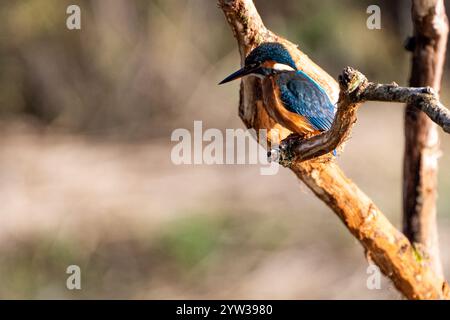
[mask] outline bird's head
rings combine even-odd
[[[219,83],[220,84],[226,83],[247,75],[252,75],[262,77],[279,72],[288,71],[295,71],[297,68],[289,52],[281,43],[264,43],[252,50],[245,60],[244,67],[230,75]]]

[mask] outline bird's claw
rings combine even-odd
[[[286,149],[280,146],[272,149],[268,152],[268,158],[269,162],[277,162],[284,167],[289,167],[292,165],[294,158],[290,152]]]
[[[290,167],[295,159],[295,155],[292,151],[294,146],[297,142],[299,138],[297,135],[292,135],[281,141],[280,145],[271,149],[268,153],[268,158],[269,162],[277,162],[284,167]]]
[[[272,162],[278,162],[280,157],[280,148],[278,147],[274,147],[276,148],[273,148],[267,152],[267,155],[269,163]]]
[[[436,94],[435,90],[431,87],[428,86],[423,89],[423,93],[430,94],[430,95],[434,95]]]

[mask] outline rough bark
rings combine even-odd
[[[442,279],[435,274],[421,255],[411,244],[406,237],[393,226],[367,195],[362,192],[342,171],[334,161],[323,161],[321,157],[312,160],[300,162],[294,160],[290,168],[319,198],[335,212],[349,230],[360,242],[369,256],[380,268],[383,273],[391,279],[399,291],[411,299],[439,299],[450,298],[448,286]],[[237,40],[242,60],[249,51],[262,42],[267,41],[277,41],[293,49],[297,46],[277,36],[266,29],[251,0],[219,0],[219,4]],[[261,83],[253,77],[246,77],[241,83],[239,110],[240,116],[246,125],[255,129],[266,128],[269,132],[277,128],[283,137],[289,136],[290,132],[273,121],[268,115],[263,101]],[[339,88],[337,82],[298,49],[294,60],[301,60],[300,67],[309,75],[319,82],[330,95],[337,98],[339,94]]]
[[[401,87],[396,84],[377,84],[369,82],[364,75],[348,66],[339,77],[340,91],[340,96],[337,111],[331,129],[320,134],[304,139],[297,137],[289,138],[282,141],[279,147],[271,150],[269,155],[273,161],[278,161],[288,168],[293,161],[303,161],[312,159],[326,154],[341,146],[351,134],[351,129],[356,120],[356,112],[361,103],[367,101],[376,101],[408,103],[415,106],[418,110],[422,110],[428,117],[443,129],[445,133],[450,133],[450,110],[445,107],[439,100],[433,89],[429,87],[409,88],[411,87]]]
[[[436,126],[423,112],[417,109],[413,103],[408,103],[405,112],[405,144],[403,174],[403,231],[411,242],[420,244],[428,257],[436,274],[443,277],[442,265],[440,259],[436,218],[437,177],[439,150],[439,138]],[[448,32],[448,24],[443,0],[412,0],[412,16],[414,28],[414,36],[410,42],[413,51],[410,83],[411,87],[429,86],[439,93],[444,64]]]

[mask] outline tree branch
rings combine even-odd
[[[358,239],[371,259],[380,267],[381,271],[391,279],[400,292],[410,299],[437,299],[450,298],[450,291],[445,281],[431,270],[426,260],[421,259],[421,254],[416,250],[402,233],[396,230],[368,196],[363,193],[352,181],[348,179],[334,161],[322,162],[320,158],[308,161],[293,161],[290,168],[314,193],[318,197],[334,211],[353,235]],[[313,62],[292,43],[273,34],[264,27],[251,0],[218,0],[221,7],[237,39],[242,61],[245,57],[245,54],[261,42],[268,41],[277,41],[293,50],[294,54],[293,58],[298,67],[319,83],[331,97],[337,97],[339,93],[339,87],[335,80]],[[246,125],[257,129],[264,128],[269,131],[278,130],[282,138],[288,136],[290,132],[271,119],[266,110],[267,102],[263,98],[263,89],[260,82],[251,77],[242,79],[240,94],[240,115]]]
[[[429,87],[415,88],[405,87],[401,87],[395,84],[376,84],[368,81],[366,77],[358,71],[351,68],[347,67],[339,77],[339,83],[341,92],[336,115],[330,130],[306,139],[296,138],[287,138],[281,142],[279,149],[274,149],[269,152],[269,155],[273,161],[277,160],[283,165],[288,167],[294,161],[306,161],[326,154],[336,149],[347,140],[351,133],[352,126],[356,121],[356,112],[361,103],[368,101],[377,101],[407,103],[413,105],[419,110],[423,111],[426,115],[443,129],[446,133],[450,133],[450,111],[439,100],[433,89]]]
[[[414,101],[409,101],[405,110],[405,145],[403,171],[403,230],[410,241],[421,244],[429,257],[434,271],[443,278],[442,265],[440,260],[436,214],[437,182],[438,158],[440,153],[439,148],[439,136],[436,127],[425,114],[416,108]],[[439,93],[443,73],[449,27],[443,0],[412,0],[412,18],[414,27],[412,64],[410,86],[416,87],[421,86],[430,86]]]

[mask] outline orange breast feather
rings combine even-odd
[[[268,77],[263,80],[263,93],[265,105],[268,113],[273,119],[291,131],[302,135],[306,134],[315,133],[319,133],[319,131],[315,130],[306,118],[296,113],[291,112],[286,109],[283,105],[280,98],[280,93],[275,84],[275,80],[271,77]]]

